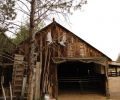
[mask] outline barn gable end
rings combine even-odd
[[[41,34],[43,38],[42,40],[45,42],[47,40],[47,33],[49,33],[50,31],[54,44],[55,42],[58,46],[58,49],[61,50],[62,54],[58,54],[57,56],[62,57],[67,57],[82,58],[86,58],[90,57],[88,58],[95,57],[103,57],[111,61],[111,59],[100,51],[85,41],[79,37],[75,35],[75,34],[68,30],[66,28],[54,21],[54,22],[50,24],[38,32],[36,34],[36,38],[39,42],[39,38]],[[64,41],[64,46],[60,44],[60,43],[63,38],[64,35],[66,39],[65,43]],[[43,44],[47,45],[45,43]]]
[[[111,60],[111,59],[101,52],[82,39],[77,36],[73,33],[68,30],[61,25],[54,21],[52,23],[47,26],[36,33],[35,38],[36,52],[38,56],[37,58],[37,62],[41,62],[42,71],[41,72],[41,78],[40,87],[41,93],[48,93],[51,97],[58,98],[59,87],[64,86],[66,82],[70,83],[71,84],[74,80],[75,84],[81,82],[87,82],[87,85],[89,85],[91,81],[93,84],[99,83],[99,85],[96,85],[96,89],[98,87],[102,87],[102,88],[107,95],[109,93],[108,88],[107,71],[108,67],[107,65]],[[29,39],[26,39],[28,40],[22,42],[18,47],[18,53],[24,55],[25,59],[23,60],[28,61],[29,53],[29,47],[30,47],[29,43]],[[92,88],[94,87],[93,85]]]

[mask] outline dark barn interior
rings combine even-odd
[[[6,95],[8,96],[9,94],[9,89],[10,87],[9,88],[10,84],[8,84],[12,82],[12,73],[13,67],[12,66],[8,66],[4,68],[1,66],[0,67],[0,82],[2,87],[2,84],[5,90]],[[3,93],[1,86],[0,89],[0,96],[4,95],[3,94],[2,91]],[[0,99],[1,99],[1,98],[0,97]]]
[[[97,64],[93,63],[94,62],[89,63],[85,63],[78,61],[70,61],[66,62],[59,64],[57,68],[58,78],[58,95],[62,94],[62,93],[66,92],[68,93],[67,91],[71,92],[88,93],[88,92],[91,93],[96,92],[100,93],[104,93],[105,95],[105,74],[101,74],[96,71]]]

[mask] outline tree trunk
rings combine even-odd
[[[35,10],[35,1],[37,0],[31,0],[31,5],[30,20],[30,27],[29,31],[30,43],[29,60],[28,64],[29,66],[29,75],[28,90],[28,95],[27,99],[29,100],[33,100],[33,94],[34,96],[33,92],[34,94],[33,90],[34,88],[34,84],[35,70],[35,62],[34,64],[35,60],[34,52],[35,50],[35,42],[34,44],[35,40],[34,42],[35,39],[34,26],[35,28],[34,24]]]
[[[35,95],[34,100],[39,100],[40,98],[40,81],[41,69],[40,71],[41,66],[41,62],[37,62],[36,65],[36,70],[35,83],[35,90],[34,93],[35,93],[34,97]]]

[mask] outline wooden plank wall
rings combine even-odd
[[[43,29],[43,30],[36,34],[36,47],[37,45],[36,51],[38,54],[38,58],[39,56],[38,62],[40,62],[41,60],[39,59],[42,59],[42,69],[41,84],[41,94],[43,91],[43,93],[47,92],[53,97],[57,97],[57,78],[56,66],[52,61],[52,57],[66,57],[81,58],[98,57],[105,57],[105,56],[87,43],[85,42],[69,31],[68,31],[65,29],[54,23],[51,24],[51,25]],[[19,52],[25,55],[25,59],[27,60],[28,58],[29,50],[29,46],[28,42],[25,42],[19,46],[19,49],[23,48],[22,49],[24,52],[25,53]],[[53,42],[52,43],[48,45],[47,39],[47,35],[49,31],[50,32],[52,37]],[[65,46],[60,45],[60,43],[59,43],[62,39],[64,34],[65,36],[66,34],[66,39]],[[40,58],[40,55],[42,51],[42,58]],[[50,59],[48,59],[49,57],[50,55]],[[50,51],[49,52],[49,53],[46,52]],[[44,90],[45,89],[47,90]]]
[[[52,26],[49,26],[51,27],[49,27],[43,31],[36,35],[36,38],[38,42],[40,38],[39,34],[40,35],[42,35],[43,47],[43,48],[47,46],[48,45],[46,39],[47,41],[47,33],[50,32],[51,32],[52,38],[54,42],[55,43],[51,44],[52,48],[53,48],[54,56],[56,57],[60,56],[58,57],[80,57],[78,58],[83,57],[100,57],[105,56],[91,46],[85,42],[83,41],[72,33],[65,30],[58,26],[53,26],[54,27],[54,31],[52,30]],[[61,46],[59,43],[61,39],[62,41],[62,37],[65,33],[66,35],[66,39],[65,46]]]

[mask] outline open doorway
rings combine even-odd
[[[76,93],[74,94],[89,93],[87,92],[92,93],[104,93],[105,95],[105,74],[99,73],[101,69],[98,65],[92,62],[90,63],[86,63],[78,61],[69,61],[62,63],[57,66],[58,85],[58,95],[62,95],[62,94],[66,93],[70,94],[69,93],[73,94]]]

